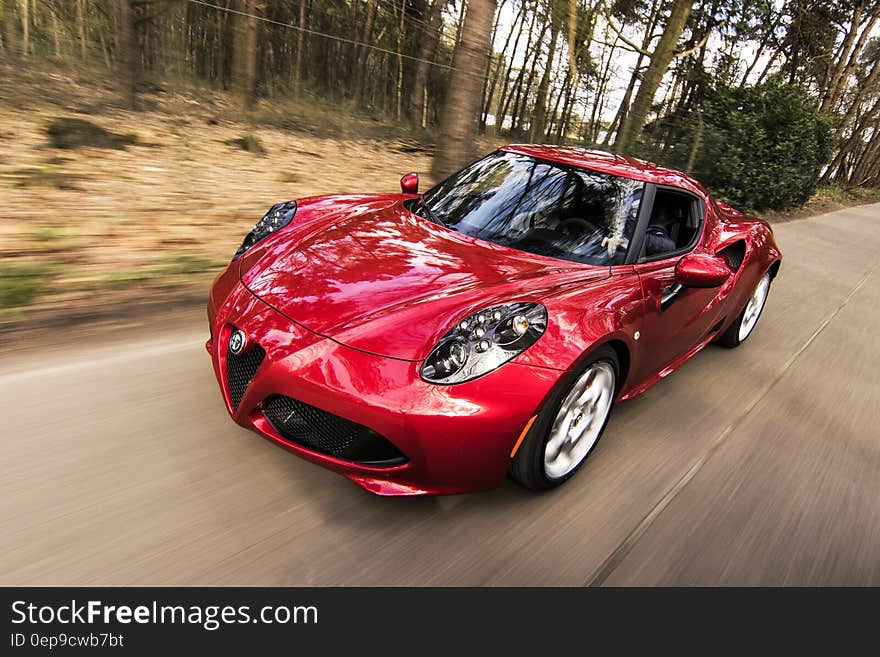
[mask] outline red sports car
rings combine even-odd
[[[530,489],[549,489],[570,478],[600,439],[614,404],[643,392],[713,341],[735,348],[752,333],[782,259],[769,225],[712,199],[700,184],[684,174],[631,158],[567,147],[511,145],[486,156],[420,195],[415,173],[401,179],[402,193],[314,197],[275,205],[254,227],[212,287],[208,309],[211,336],[206,345],[228,410],[235,421],[303,457],[339,472],[368,490],[382,495],[459,493],[494,488],[507,473]]]

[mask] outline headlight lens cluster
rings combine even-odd
[[[496,369],[533,345],[544,332],[547,325],[547,313],[545,307],[537,303],[517,302],[493,306],[467,316],[443,336],[427,357],[421,368],[421,377],[428,382],[442,384],[460,383],[474,379]]]
[[[295,215],[297,208],[296,202],[293,200],[273,205],[265,215],[257,222],[252,230],[245,237],[243,242],[233,256],[233,260],[237,259],[253,246],[273,233],[290,224]]]

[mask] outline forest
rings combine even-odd
[[[476,155],[475,139],[482,133],[505,140],[579,145],[643,157],[688,171],[723,198],[753,210],[790,208],[804,203],[820,183],[849,188],[880,187],[880,0],[70,0],[0,0],[0,52],[11,61],[83,61],[104,69],[120,83],[120,102],[137,109],[140,90],[152,82],[183,79],[235,93],[243,116],[256,105],[290,97],[313,97],[338,106],[342,111],[380,118],[435,146],[434,176],[448,174]]]

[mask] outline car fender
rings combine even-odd
[[[539,341],[515,360],[520,363],[570,372],[578,369],[593,352],[604,344],[616,343],[625,349],[626,363],[628,371],[637,343],[635,337],[643,311],[643,298],[641,288],[631,270],[616,271],[598,286],[585,290],[569,291],[555,298],[543,301],[548,311],[548,329]]]
[[[782,258],[781,252],[776,244],[772,229],[766,222],[756,219],[746,221],[730,222],[725,225],[722,237],[713,248],[713,252],[719,253],[741,239],[746,243],[746,250],[741,264],[734,269],[729,285],[731,289],[726,300],[727,311],[723,323],[718,330],[718,334],[723,333],[737,318],[746,304],[759,280],[770,270],[775,278]]]

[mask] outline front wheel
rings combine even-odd
[[[768,271],[760,280],[743,310],[733,323],[717,341],[722,345],[729,348],[737,347],[749,337],[756,325],[764,307],[768,295],[771,279]]]
[[[558,486],[572,476],[588,457],[603,433],[612,409],[618,381],[619,369],[616,352],[609,347],[602,347],[551,396],[539,412],[538,416],[511,463],[510,474],[519,483],[533,490],[545,490]]]

